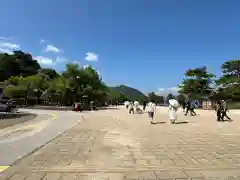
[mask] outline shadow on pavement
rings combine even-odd
[[[35,119],[37,116],[36,114],[26,113],[0,113],[0,129],[3,129],[7,127],[13,126],[17,124],[23,123],[27,121]]]
[[[26,113],[0,113],[0,122],[1,120],[10,119],[20,118],[23,117],[30,116],[34,118],[36,117],[36,114]]]
[[[189,122],[185,121],[181,121],[183,122],[175,122],[175,124],[187,124]]]
[[[153,124],[165,124],[167,122],[156,122]]]
[[[117,107],[97,107],[98,110],[116,110],[120,108]]]
[[[232,119],[224,119],[223,122],[230,122],[228,123],[235,121]]]

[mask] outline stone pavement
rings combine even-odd
[[[158,109],[156,119],[158,123],[153,125],[149,124],[147,114],[135,115],[127,114],[126,110],[121,108],[117,110],[106,110],[81,114],[84,120],[43,147],[15,164],[10,168],[0,174],[0,179],[19,180],[103,180],[126,180],[149,179],[153,180],[162,179],[190,179],[194,180],[209,179],[240,179],[240,118],[235,114],[229,114],[234,118],[234,122],[216,122],[215,117],[213,112],[205,111],[197,111],[201,114],[194,117],[184,116],[180,113],[178,124],[171,125],[168,121],[166,109],[162,108]]]

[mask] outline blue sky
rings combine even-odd
[[[164,92],[169,91],[174,91],[183,78],[185,69],[206,65],[211,72],[220,75],[220,66],[224,61],[232,59],[239,59],[240,29],[239,21],[240,17],[239,11],[240,1],[236,0],[27,0],[23,1],[17,0],[1,0],[0,9],[0,51],[8,51],[14,48],[20,48],[24,51],[31,52],[44,67],[52,67],[59,71],[63,70],[66,62],[77,62],[82,65],[90,64],[99,71],[104,81],[110,85],[126,84],[139,89],[145,92],[152,91]]]

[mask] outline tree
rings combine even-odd
[[[157,95],[153,92],[149,93],[148,96],[150,101],[156,101],[154,102],[160,104],[164,103],[164,97],[163,96],[159,96]]]
[[[24,86],[7,86],[6,88],[5,86],[3,93],[5,97],[14,98],[23,98],[25,96],[25,92],[26,90]]]
[[[176,97],[171,93],[169,93],[166,98],[167,104],[169,100],[173,97]]]
[[[46,68],[42,69],[38,63],[34,60],[30,54],[19,51],[15,51],[12,55],[6,54],[0,54],[0,81],[5,81],[4,84],[6,84],[4,91],[4,96],[11,98],[24,98],[26,104],[30,99],[34,99],[34,103],[41,103],[40,100],[44,98],[63,104],[71,104],[76,101],[80,101],[83,99],[89,101],[93,100],[99,103],[109,100],[122,102],[128,100],[127,94],[116,90],[116,92],[105,84],[95,69],[90,66],[86,68],[80,67],[76,64],[67,64],[66,69],[63,73],[59,74],[53,69]],[[122,86],[119,88],[124,91],[125,90],[129,92],[131,98],[140,101],[147,98],[143,93],[133,88]],[[161,97],[156,96],[156,97],[161,99]]]
[[[29,97],[37,97],[35,98],[39,101],[40,98],[43,92],[47,89],[48,85],[47,81],[45,80],[43,75],[39,74],[36,75],[35,75],[24,77],[17,77],[17,76],[9,78],[7,81],[7,86],[8,87],[4,88],[4,96],[9,97],[21,98],[22,96],[25,100],[25,103],[27,103],[28,96]]]
[[[229,98],[233,100],[240,100],[240,60],[231,60],[222,64],[221,68],[222,70],[223,75],[217,81],[216,79],[216,83],[220,88],[220,90],[218,92],[219,96],[224,96],[224,93],[226,98]]]
[[[25,53],[21,51],[13,51],[15,52],[11,55],[4,53],[6,54],[0,54],[0,81],[4,81],[9,79],[12,76],[20,76],[24,77],[37,74],[38,70],[41,68],[37,61],[33,59],[31,55],[27,53]]]
[[[58,77],[58,78],[53,79],[49,85],[49,87],[44,95],[47,99],[50,99],[56,102],[60,102],[61,104],[65,104],[70,100],[71,102],[72,96],[73,95],[71,95],[67,79],[66,79],[62,77]]]
[[[47,78],[51,80],[55,78],[59,77],[59,75],[54,69],[48,68],[44,68],[39,70],[39,74],[41,74],[45,76],[47,76]]]
[[[63,78],[68,79],[68,86],[72,94],[74,94],[74,101],[79,101],[81,98],[86,96],[89,101],[92,100],[101,101],[106,97],[107,87],[103,82],[99,75],[98,74],[95,69],[90,66],[86,68],[80,67],[76,64],[67,64],[66,67],[66,71],[63,72],[62,75]]]
[[[180,94],[176,97],[179,103],[182,104],[187,100],[186,96],[184,94]]]
[[[25,77],[25,81],[29,81],[27,82],[30,83],[31,93],[33,93],[29,95],[33,95],[32,96],[37,98],[38,103],[40,103],[40,99],[42,95],[47,89],[49,86],[49,81],[48,83],[49,78],[50,77],[48,77],[43,74],[38,74],[36,75]]]
[[[179,92],[185,94],[186,94],[192,98],[196,98],[197,99],[202,97],[203,96],[210,95],[210,94],[212,90],[211,85],[215,76],[214,74],[208,72],[206,67],[204,66],[205,67],[201,67],[193,69],[188,69],[185,73],[186,78],[183,81],[179,86],[180,90]]]

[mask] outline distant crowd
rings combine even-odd
[[[171,96],[168,102],[169,106],[168,105],[169,111],[169,119],[171,123],[171,124],[175,124],[175,123],[177,119],[177,112],[182,105],[183,112],[186,117],[190,111],[190,116],[196,116],[196,114],[195,110],[199,105],[198,101],[189,99],[180,104],[175,98],[174,96]],[[150,119],[150,124],[155,124],[156,122],[154,118],[154,116],[156,112],[156,103],[153,101],[147,102],[143,102],[142,107],[141,109],[140,104],[138,101],[132,102],[127,100],[124,104],[130,114],[140,114],[146,112],[147,112]],[[227,102],[224,100],[220,100],[216,102],[215,107],[217,121],[224,121],[225,117],[230,120],[232,119],[227,115],[228,109]]]

